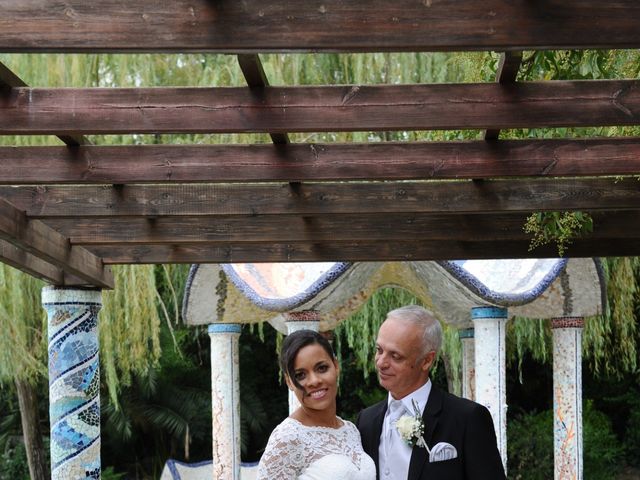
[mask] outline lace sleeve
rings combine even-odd
[[[303,455],[301,451],[301,443],[297,433],[290,423],[285,421],[276,427],[269,438],[265,451],[260,460],[258,468],[256,480],[295,480],[298,476],[301,470],[301,463]]]

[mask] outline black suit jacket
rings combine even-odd
[[[483,405],[446,393],[433,385],[423,415],[425,428],[424,439],[430,448],[440,442],[448,442],[456,448],[458,456],[454,459],[430,463],[426,449],[417,446],[413,448],[407,480],[502,480],[506,478],[497,445],[496,437],[491,416],[488,410]],[[361,411],[356,421],[361,437],[364,450],[370,455],[379,470],[379,445],[383,422],[387,407],[387,399]]]

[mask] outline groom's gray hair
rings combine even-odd
[[[403,320],[420,326],[423,330],[423,356],[431,351],[435,351],[438,355],[442,342],[442,328],[439,322],[431,311],[423,307],[416,305],[408,305],[393,310],[387,313],[387,318],[394,318]]]

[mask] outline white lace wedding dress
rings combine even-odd
[[[308,427],[291,418],[287,418],[275,428],[271,435],[259,465],[256,480],[376,480],[376,472],[374,462],[362,449],[360,435],[354,424],[343,420],[343,425],[337,429],[325,427]]]

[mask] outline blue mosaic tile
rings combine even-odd
[[[88,290],[58,289],[44,288],[43,293],[43,304],[48,313],[49,325],[49,369],[51,436],[51,480],[63,480],[81,478],[100,478],[100,427],[98,342],[97,319],[100,304],[92,300],[100,299],[100,292]]]

